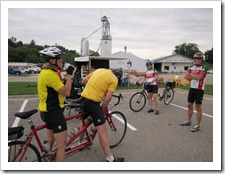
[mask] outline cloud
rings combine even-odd
[[[72,50],[80,51],[80,44],[81,38],[89,36],[101,26],[101,16],[105,15],[109,17],[110,26],[111,26],[110,30],[112,37],[113,52],[123,50],[125,45],[131,53],[132,52],[138,56],[144,58],[148,58],[150,54],[154,58],[171,54],[176,45],[184,43],[195,43],[199,45],[200,50],[205,51],[213,47],[213,9],[201,8],[131,8],[48,8],[44,9],[40,8],[11,8],[9,11],[9,28],[8,37],[14,37],[28,44],[32,39],[36,41],[36,44],[45,45],[53,45],[56,43]],[[96,51],[99,47],[101,36],[101,30],[100,30],[89,37],[90,49]]]

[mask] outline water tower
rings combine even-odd
[[[104,15],[101,19],[102,23],[102,31],[101,46],[101,56],[107,56],[112,54],[112,38],[110,34],[110,24],[107,17],[105,16]]]
[[[81,56],[89,56],[89,40],[88,42],[87,38],[82,38],[81,41]]]

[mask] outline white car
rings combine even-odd
[[[213,69],[210,69],[206,72],[209,74],[213,74]]]
[[[17,68],[22,72],[20,73],[30,74],[31,72],[29,69],[22,67]]]

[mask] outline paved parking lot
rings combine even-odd
[[[138,90],[121,91],[117,91],[116,94],[121,93],[125,99],[113,110],[121,111],[126,116],[128,123],[136,129],[135,130],[128,128],[126,136],[122,143],[111,151],[117,156],[124,156],[127,163],[128,162],[210,162],[208,167],[215,161],[214,156],[216,143],[214,145],[213,128],[213,100],[212,96],[204,95],[204,101],[202,106],[203,110],[203,116],[201,126],[201,130],[196,133],[189,132],[191,127],[183,127],[179,125],[179,122],[187,118],[187,92],[179,89],[175,89],[175,96],[173,102],[169,105],[165,105],[164,103],[160,103],[160,115],[156,115],[153,113],[147,113],[148,108],[147,106],[141,111],[137,113],[132,112],[129,107],[129,100],[133,93]],[[67,162],[104,162],[105,158],[102,151],[97,137],[90,149],[83,150],[71,156],[66,159]],[[9,97],[8,102],[9,109],[8,124],[9,128],[15,121],[14,113],[19,111],[24,102],[27,101],[24,110],[37,109],[38,101],[38,97]],[[34,122],[38,125],[42,123],[38,112],[34,117]],[[74,125],[79,123],[68,123],[68,131],[74,127]],[[196,124],[196,113],[193,114],[193,124]],[[27,125],[26,121],[20,120],[19,124]],[[176,163],[171,163],[170,166],[174,166],[176,170]],[[45,137],[45,132],[42,132],[43,140]],[[68,111],[66,110],[64,115],[68,115]],[[75,166],[73,170],[77,170]],[[206,168],[202,168],[203,171]],[[186,168],[191,168],[183,166]]]
[[[171,105],[164,105],[164,103],[160,103],[160,115],[151,114],[147,113],[147,106],[141,111],[137,113],[131,111],[128,105],[130,96],[135,92],[132,91],[128,92],[122,92],[124,99],[119,106],[113,109],[118,110],[125,114],[129,123],[138,130],[135,131],[128,129],[126,137],[121,145],[113,150],[117,155],[122,155],[126,157],[126,161],[146,162],[173,161],[209,161],[213,161],[213,115],[212,98],[207,96],[204,100],[203,107],[203,118],[200,132],[196,133],[190,132],[190,127],[180,127],[179,122],[185,119],[187,114],[186,105],[186,101],[187,93],[180,91],[175,94],[174,100]],[[38,98],[9,98],[9,117],[8,126],[12,125],[15,118],[14,113],[19,111],[24,101],[28,100],[24,110],[28,110],[37,108],[38,102]],[[67,160],[84,161],[104,161],[104,158],[101,152],[95,157],[87,155],[89,158],[76,157],[76,155]],[[80,152],[84,154],[88,153],[94,153],[101,151],[98,141],[93,146],[91,151]],[[41,124],[41,121],[38,114],[32,118],[34,118],[34,123]],[[195,112],[193,118],[193,123],[196,122]],[[20,123],[27,125],[23,120]],[[65,111],[65,115],[67,115],[69,111]],[[131,151],[136,155],[131,155]]]

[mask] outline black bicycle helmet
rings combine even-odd
[[[55,59],[59,59],[60,57],[63,53],[61,50],[56,47],[48,47],[44,49],[40,51],[39,50],[40,55],[47,61],[50,59],[55,58]]]

